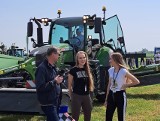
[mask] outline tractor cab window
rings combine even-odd
[[[88,36],[92,36],[92,39],[97,38],[98,40],[99,37],[99,33],[95,33],[94,31],[94,27],[93,29],[88,28],[90,27],[88,25],[87,30],[87,34]]]
[[[71,27],[72,33],[71,34],[71,38],[75,38],[75,37],[79,36],[79,34],[84,36],[84,30],[83,25],[75,25],[77,26],[73,26]]]
[[[84,46],[84,29],[83,25],[75,25],[77,26],[73,26],[71,27],[71,31],[69,41],[73,46],[79,50],[82,50]]]
[[[23,57],[24,55],[24,54],[23,50],[19,49],[18,49],[16,50],[15,51],[15,56],[18,57]]]
[[[123,32],[119,21],[117,17],[118,16],[114,16],[112,17],[111,17],[105,20],[105,23],[107,24],[103,25],[103,26],[105,38],[104,37],[104,42],[112,47],[115,51],[118,50],[123,52],[124,53],[126,52],[125,47],[124,39],[123,36]]]
[[[83,25],[79,24],[81,25],[61,25],[55,24],[52,30],[52,33],[51,42],[53,45],[59,43],[67,43],[67,41],[72,45],[77,47],[78,49],[82,49],[84,44],[83,45],[84,37],[84,30]]]
[[[51,42],[53,45],[68,39],[69,35],[68,34],[69,29],[66,27],[59,25],[55,24],[52,30],[52,33]]]
[[[88,25],[87,27],[87,37],[91,36],[89,37],[91,37],[93,46],[96,45],[93,43],[99,44],[100,40],[99,33],[95,33],[94,30],[94,28],[91,29]]]
[[[11,51],[11,49],[7,51],[7,54],[11,56],[22,57],[24,56],[24,53],[22,49],[12,49]]]

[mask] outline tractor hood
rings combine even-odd
[[[30,57],[34,57],[36,58],[35,61],[37,67],[44,59],[46,55],[47,49],[50,47],[55,47],[59,48],[62,53],[57,62],[56,65],[60,65],[65,62],[72,62],[73,60],[73,48],[68,45],[68,44],[63,43],[59,43],[59,44],[50,45],[46,45],[35,49],[31,51],[29,55]]]
[[[58,44],[50,45],[46,45],[35,49],[31,51],[29,55],[30,57],[34,57],[38,54],[46,54],[48,48],[51,47],[56,47],[60,49],[60,51],[65,51],[72,50],[74,49],[67,44],[63,43],[64,44],[60,43]]]
[[[24,58],[11,56],[2,54],[0,54],[0,61],[1,65],[0,63],[0,69],[4,69],[12,66],[18,65],[19,60],[20,61],[24,61]]]

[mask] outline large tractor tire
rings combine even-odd
[[[105,98],[105,94],[106,96],[105,92],[106,92],[104,88],[107,86],[105,86],[106,84],[106,80],[102,80],[102,76],[103,77],[106,75],[102,75],[101,72],[101,67],[99,61],[100,60],[91,60],[90,62],[91,66],[90,64],[91,67],[94,80],[94,85],[95,87],[94,94],[96,98],[99,102],[104,102]]]

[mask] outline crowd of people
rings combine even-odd
[[[62,94],[61,84],[63,80],[63,76],[59,75],[58,75],[55,63],[57,62],[60,54],[60,52],[57,48],[53,47],[49,47],[51,48],[48,48],[46,58],[38,67],[35,74],[36,86],[38,100],[40,104],[42,110],[46,116],[47,117],[47,121],[59,121],[58,111],[61,102]],[[71,102],[71,108],[72,116],[75,121],[79,121],[80,111],[83,110],[84,117],[84,121],[91,121],[92,104],[93,100],[91,94],[92,93],[94,89],[94,85],[93,78],[89,65],[88,56],[86,52],[82,51],[78,51],[76,55],[76,62],[75,66],[71,69],[70,70],[68,76],[68,86],[69,94]],[[124,121],[125,119],[126,107],[127,102],[126,95],[126,88],[139,84],[139,80],[129,72],[121,54],[117,52],[116,53],[112,53],[110,56],[110,61],[111,67],[108,71],[109,75],[109,81],[106,94],[106,98],[104,104],[106,108],[106,121],[112,121],[113,115],[115,111],[116,107],[117,108],[118,114],[118,120],[120,121]]]
[[[148,58],[150,57],[146,58],[142,58],[144,57],[140,58],[140,60],[136,60],[136,58],[127,58],[126,61],[127,66],[131,69],[134,69],[139,67],[142,66],[154,64],[159,64],[160,62],[160,53],[158,56],[158,54],[153,57],[155,58]]]
[[[158,64],[160,63],[160,52],[158,52],[154,55],[155,61],[155,63]]]

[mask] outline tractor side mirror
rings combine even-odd
[[[35,48],[37,47],[37,45],[34,39],[32,37],[31,40],[33,42],[32,47]]]
[[[92,43],[92,46],[97,45],[95,44],[99,44],[99,39],[91,39]]]
[[[42,28],[37,28],[37,46],[40,47],[44,44],[43,41],[43,33],[42,35],[43,31]]]
[[[33,34],[33,23],[32,22],[28,22],[27,27],[27,37],[31,37]]]
[[[96,17],[95,20],[95,33],[101,33],[102,22],[100,17]]]

